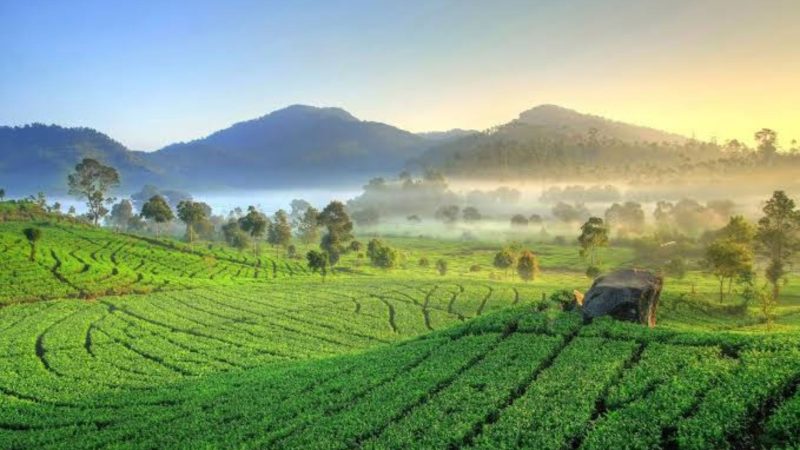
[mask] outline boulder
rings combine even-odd
[[[617,319],[645,324],[652,328],[656,326],[656,314],[664,279],[650,272],[634,269],[627,269],[613,272],[597,278],[585,296],[583,303],[582,313],[585,322],[590,322],[593,318],[605,315],[609,315]]]

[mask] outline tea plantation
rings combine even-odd
[[[258,257],[217,246],[181,244],[170,240],[155,240],[63,223],[38,223],[45,232],[32,262],[22,232],[26,222],[0,223],[0,302],[7,304],[0,309],[0,448],[200,448],[377,449],[422,448],[645,449],[798,448],[800,442],[800,342],[793,303],[783,306],[773,329],[767,331],[753,314],[728,315],[723,304],[684,300],[689,280],[667,286],[657,329],[603,319],[584,325],[579,314],[563,311],[552,295],[558,288],[585,288],[588,280],[569,270],[567,252],[551,249],[552,259],[542,258],[543,277],[528,284],[466,271],[482,254],[479,248],[457,260],[458,247],[408,248],[412,262],[419,252],[449,254],[454,268],[446,277],[409,265],[389,273],[347,262],[349,269],[323,279],[307,271],[302,262],[267,251]],[[714,283],[696,273],[692,289]]]

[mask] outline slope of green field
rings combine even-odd
[[[0,448],[184,447],[263,448],[736,448],[800,444],[796,420],[800,378],[800,343],[797,335],[781,334],[765,339],[744,334],[656,331],[603,319],[585,327],[577,314],[558,312],[555,304],[534,301],[467,320],[452,318],[452,326],[389,345],[372,341],[395,341],[425,330],[396,330],[385,320],[358,319],[353,300],[331,294],[320,313],[325,322],[307,310],[294,319],[292,295],[247,296],[244,292],[229,304],[271,312],[261,323],[239,327],[197,310],[191,317],[152,311],[147,307],[108,299],[114,312],[87,317],[77,307],[31,331],[24,323],[31,316],[15,312],[16,328],[5,320],[2,380],[0,384]],[[43,303],[38,313],[65,306]],[[26,349],[24,356],[7,353],[12,348]],[[162,324],[144,319],[158,315]]]
[[[485,243],[393,239],[401,254],[401,266],[391,272],[370,267],[354,254],[345,255],[336,274],[324,281],[304,268],[301,260],[286,259],[265,248],[258,257],[209,244],[190,246],[169,239],[155,240],[67,223],[11,221],[0,224],[0,338],[0,448],[448,448],[789,448],[800,445],[800,302],[796,285],[786,286],[772,327],[764,323],[755,304],[741,309],[735,301],[717,302],[715,280],[694,271],[682,280],[667,280],[656,330],[605,319],[586,326],[576,313],[564,313],[549,297],[557,290],[587,289],[576,250],[568,246],[541,245],[542,275],[530,283],[518,282],[513,275],[489,268],[494,248]],[[33,223],[44,231],[35,262],[28,261],[29,248],[20,231]],[[451,268],[444,277],[416,262],[420,257],[448,259]],[[631,254],[612,248],[604,255],[608,264],[625,265]]]

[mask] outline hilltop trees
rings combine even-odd
[[[521,254],[517,262],[517,271],[520,278],[527,282],[535,279],[539,272],[539,265],[538,258],[529,250],[524,250]]]
[[[195,239],[197,227],[205,221],[207,221],[210,214],[210,207],[204,203],[200,202],[196,202],[189,200],[184,200],[179,203],[177,209],[177,215],[180,220],[186,224],[186,239],[191,245]]]
[[[766,203],[763,209],[765,215],[759,220],[756,238],[761,254],[769,260],[765,272],[766,277],[772,288],[772,298],[776,302],[780,293],[781,283],[787,272],[787,266],[794,254],[800,246],[800,212],[796,209],[795,202],[782,191],[775,191],[772,197]]]
[[[41,239],[42,233],[41,229],[33,227],[23,229],[23,233],[27,240],[29,244],[31,249],[29,259],[31,262],[35,261],[36,247],[37,242]]]
[[[151,221],[155,224],[156,236],[158,239],[160,232],[160,224],[168,222],[174,219],[174,214],[164,198],[158,194],[150,198],[142,207],[140,215],[144,218]]]
[[[247,214],[238,220],[238,227],[245,232],[255,241],[254,252],[256,256],[259,254],[259,241],[261,237],[263,237],[270,225],[267,217],[253,206],[249,206]],[[235,232],[234,228],[237,222],[233,222],[233,227],[228,229],[226,239],[229,243],[232,242],[235,236]]]
[[[326,228],[327,232],[322,238],[320,246],[327,254],[331,266],[335,266],[346,249],[346,243],[353,239],[353,224],[345,209],[344,204],[338,201],[331,201],[318,216],[318,223],[322,226]]]
[[[75,166],[75,171],[68,175],[69,194],[86,198],[89,211],[88,216],[93,221],[94,225],[98,224],[99,219],[106,215],[108,212],[104,205],[112,202],[114,198],[106,197],[109,190],[119,185],[120,181],[118,172],[114,168],[104,165],[93,159],[85,158],[80,163]]]
[[[590,268],[596,267],[596,249],[608,245],[608,230],[602,218],[596,217],[592,217],[581,226],[581,235],[577,238],[581,248],[580,255],[585,258],[588,257],[590,262]]]

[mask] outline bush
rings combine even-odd
[[[441,276],[447,275],[446,274],[448,269],[448,265],[447,261],[443,259],[439,259],[436,264],[437,271],[438,271]]]
[[[477,264],[473,264],[475,265],[471,265],[469,269],[470,272],[478,272],[481,270],[481,266]]]
[[[428,258],[426,257],[421,257],[418,262],[418,265],[421,267],[425,268],[429,267],[430,264]]]

